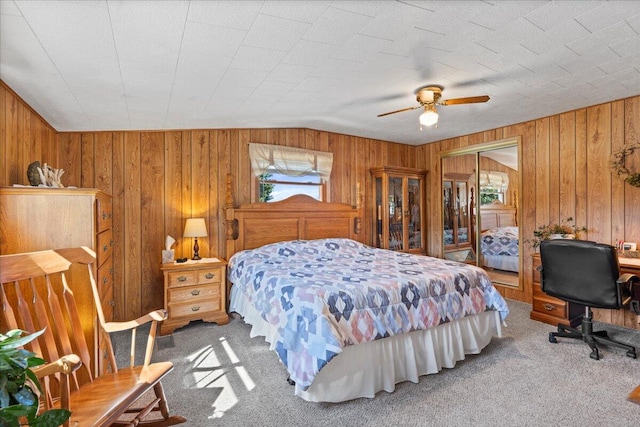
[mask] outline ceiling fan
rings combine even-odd
[[[424,112],[420,116],[420,125],[429,126],[436,124],[437,128],[438,114],[435,105],[444,105],[442,106],[475,103],[481,103],[486,102],[490,99],[487,95],[471,97],[457,98],[445,100],[441,100],[443,87],[439,86],[424,86],[416,90],[416,98],[419,105],[377,115],[377,117],[381,117],[401,112],[408,111],[420,108],[424,108]]]

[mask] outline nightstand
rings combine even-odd
[[[217,258],[204,258],[198,261],[190,260],[184,263],[164,263],[161,268],[164,274],[164,307],[168,313],[167,319],[162,322],[160,329],[160,335],[171,334],[175,329],[187,325],[190,321],[199,320],[217,323],[221,325],[228,323],[229,319],[226,312],[224,298],[226,294],[226,260]]]

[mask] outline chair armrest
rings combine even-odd
[[[621,285],[629,283],[638,282],[640,282],[640,277],[634,274],[628,273],[624,273],[617,279],[617,283]]]
[[[149,313],[134,320],[122,322],[107,322],[102,325],[103,330],[108,335],[113,332],[131,331],[131,341],[130,364],[132,368],[135,364],[136,332],[138,327],[147,323],[151,323],[146,348],[143,365],[148,365],[150,363],[155,342],[157,323],[166,319],[168,315],[167,311],[163,309],[159,309]],[[109,339],[108,343],[109,347],[110,359],[112,366],[116,367],[115,353],[113,352],[113,348]]]
[[[32,372],[39,378],[41,378],[59,373],[67,375],[79,369],[82,364],[79,356],[74,354],[70,354],[63,356],[55,361],[38,366],[32,368]]]
[[[105,331],[109,333],[113,332],[117,332],[129,330],[134,329],[144,324],[154,321],[164,321],[167,317],[167,312],[163,309],[159,309],[138,318],[134,320],[122,322],[106,322],[104,326]]]

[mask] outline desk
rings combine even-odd
[[[532,298],[532,310],[529,315],[531,319],[554,325],[562,324],[575,327],[581,324],[581,318],[584,313],[584,307],[574,303],[564,301],[546,294],[541,290],[540,281],[540,273],[537,269],[541,262],[539,253],[534,253],[532,263],[533,275]],[[619,313],[611,314],[612,311],[618,312],[618,310],[593,309],[594,315],[594,319],[634,329],[640,329],[640,316],[636,317],[634,312],[627,309],[619,311]],[[640,258],[619,258],[620,269],[621,273],[630,273],[640,276]]]

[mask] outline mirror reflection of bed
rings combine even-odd
[[[517,286],[519,265],[519,236],[517,222],[517,210],[515,206],[506,204],[498,200],[494,200],[489,203],[480,206],[480,242],[481,264],[488,273],[494,283],[503,283]]]

